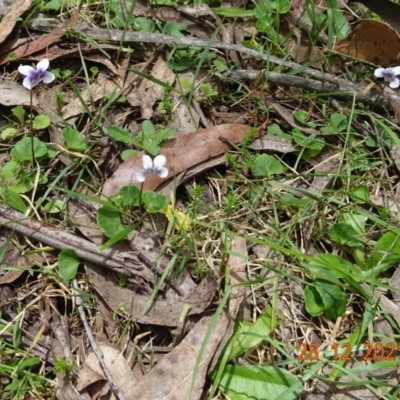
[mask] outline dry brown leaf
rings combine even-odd
[[[160,154],[163,154],[167,159],[166,167],[170,170],[169,178],[170,177],[211,158],[215,157],[231,149],[227,143],[222,142],[219,138],[223,137],[233,143],[238,143],[243,139],[243,135],[249,128],[248,126],[239,124],[226,124],[206,129],[201,129],[191,133],[167,140],[163,143]],[[143,169],[142,159],[145,152],[139,152],[134,155],[121,164],[109,180],[106,181],[103,188],[103,195],[110,196],[118,192],[124,186],[131,184],[140,185],[136,178],[136,174]],[[156,175],[148,176],[143,186],[143,191],[155,190],[165,179],[160,178]]]
[[[366,61],[374,63],[381,66],[388,66],[396,61],[400,51],[400,38],[398,33],[390,26],[382,22],[374,20],[362,20],[353,30],[349,37],[344,40],[334,48],[338,52]]]
[[[30,105],[30,95],[32,95],[33,106],[38,104],[38,100],[36,95],[21,85],[12,82],[4,81],[0,81],[0,104],[7,106],[26,105]]]
[[[29,42],[15,49],[13,52],[17,58],[23,58],[34,53],[46,48],[59,39],[63,36],[67,28],[73,27],[79,15],[80,7],[78,7],[74,14],[70,18],[67,23],[65,27],[58,28],[46,35],[38,37],[37,39]],[[0,66],[10,61],[8,57],[8,53],[7,53],[0,56]]]
[[[358,2],[362,3],[382,18],[389,24],[398,32],[400,32],[400,5],[393,2],[389,0],[378,0],[380,1],[372,0],[358,0]]]
[[[107,343],[97,343],[103,355],[103,359],[120,392],[123,393],[130,388],[132,384],[138,383],[127,362],[120,352]],[[90,352],[85,361],[78,375],[77,390],[81,391],[96,382],[98,381],[97,390],[103,394],[103,396],[107,394],[109,399],[115,399],[115,397],[111,390],[97,359],[94,353]]]
[[[185,304],[191,305],[188,315],[199,314],[205,310],[211,302],[215,294],[217,287],[217,283],[215,279],[212,275],[207,276],[193,291],[187,293],[181,297],[175,293],[165,298],[157,298],[148,312],[144,316],[143,313],[148,303],[149,296],[141,295],[134,292],[131,287],[120,286],[114,274],[106,269],[86,263],[86,271],[93,286],[106,302],[112,310],[121,313],[121,304],[125,308],[129,317],[141,323],[152,324],[167,326],[178,326],[180,315]]]
[[[250,145],[248,147],[253,150],[264,151],[270,151],[284,153],[293,152],[298,151],[298,148],[292,144],[293,143],[289,140],[273,136],[264,135],[263,137],[257,139]]]
[[[7,13],[3,18],[0,23],[0,43],[3,43],[6,38],[12,31],[17,21],[17,18],[21,16],[30,6],[34,2],[31,0],[14,0],[11,5],[7,11]]]
[[[148,79],[144,79],[138,89],[127,96],[127,100],[131,106],[140,106],[143,119],[150,119],[153,115],[153,107],[155,102],[163,98],[165,90],[164,87]],[[171,85],[175,82],[175,74],[160,56],[152,69],[150,76],[158,80]]]
[[[189,399],[193,376],[193,372],[203,343],[212,321],[212,317],[203,317],[193,328],[181,343],[172,351],[167,355],[145,376],[136,385],[132,384],[130,389],[124,393],[125,400],[156,400]],[[193,390],[192,400],[198,400],[203,398],[207,372],[210,364],[219,357],[221,351],[231,333],[233,321],[223,313],[214,327],[212,327],[211,333],[199,364],[199,368]]]

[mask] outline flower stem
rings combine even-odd
[[[139,198],[139,211],[142,212],[142,197],[144,182],[141,183]]]
[[[33,122],[33,97],[32,90],[30,90],[30,128],[31,144],[32,162],[32,166],[35,162],[34,141]]]

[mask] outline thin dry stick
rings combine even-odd
[[[27,236],[32,239],[43,243],[56,249],[61,250],[68,248],[75,250],[78,256],[82,259],[98,264],[127,276],[140,276],[145,279],[153,281],[154,275],[138,258],[138,253],[134,252],[123,252],[110,249],[106,249],[102,253],[94,243],[78,237],[66,231],[62,231],[55,228],[45,226],[38,222],[29,219],[24,215],[7,207],[0,205],[0,225],[13,230]]]
[[[83,307],[83,303],[81,297],[78,295],[76,295],[76,302],[80,316],[82,321],[90,343],[93,351],[97,358],[100,366],[101,367],[108,382],[113,393],[117,399],[121,400],[125,400],[125,398],[119,389],[116,383],[110,373],[104,361],[104,356],[102,352],[98,346],[86,318],[85,311]],[[77,290],[79,289],[76,278],[73,281],[73,287]]]

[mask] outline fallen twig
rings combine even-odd
[[[0,205],[0,225],[25,235],[32,239],[43,243],[59,250],[62,250],[67,248],[75,250],[79,258],[98,264],[129,277],[132,276],[139,276],[148,280],[152,280],[153,274],[138,258],[138,253],[134,252],[124,252],[111,249],[107,249],[101,252],[95,244],[82,238],[80,238],[68,232],[45,226],[38,222],[29,219],[24,215],[7,207]]]
[[[83,307],[83,302],[78,294],[76,297],[76,302],[81,319],[93,351],[97,358],[100,366],[103,371],[105,377],[106,377],[112,391],[116,398],[120,400],[125,400],[125,398],[118,388],[116,383],[110,373],[104,361],[104,356],[102,352],[98,346],[88,323],[86,318],[85,311]],[[75,278],[73,281],[73,286],[77,291],[79,288]]]

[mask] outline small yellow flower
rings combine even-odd
[[[188,215],[187,215],[182,212],[175,209],[173,209],[171,205],[166,205],[164,209],[164,212],[168,220],[174,219],[174,228],[178,230],[182,229],[187,230],[190,226],[191,221]]]

